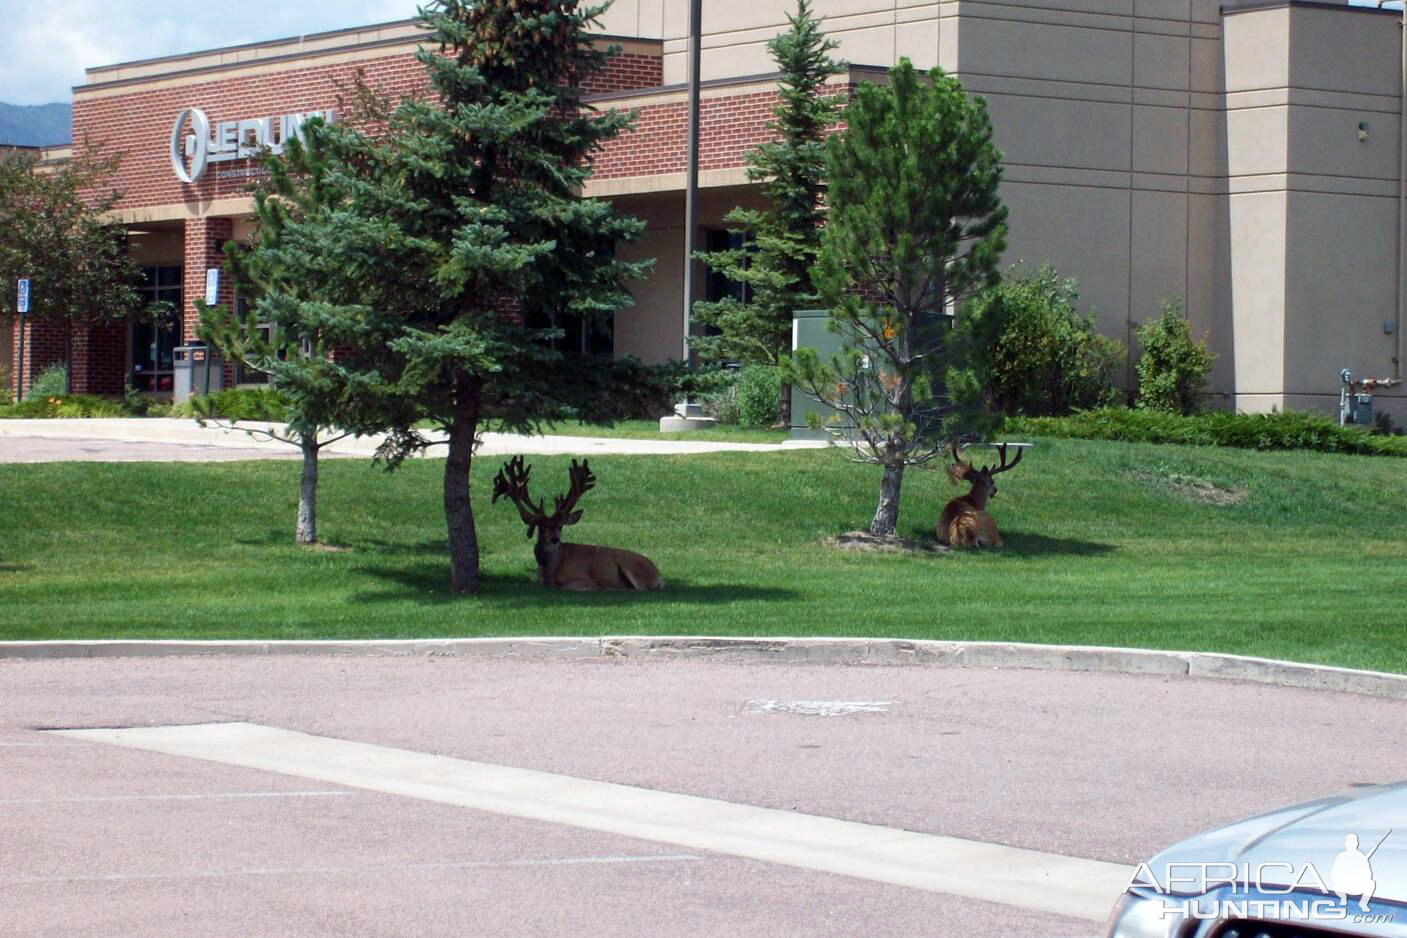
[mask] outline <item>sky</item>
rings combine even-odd
[[[241,0],[234,2],[202,3],[191,0],[0,0],[0,103],[39,104],[70,101],[71,87],[84,82],[84,68],[408,18],[416,14],[417,0]]]

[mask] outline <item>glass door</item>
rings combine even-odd
[[[182,279],[183,267],[155,267],[144,269],[144,283],[140,290],[144,307],[159,301],[170,305],[166,312],[132,322],[130,349],[131,368],[129,382],[138,391],[154,394],[170,394],[173,388],[174,350],[181,340]]]

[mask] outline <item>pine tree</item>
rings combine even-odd
[[[604,379],[593,363],[565,357],[550,346],[561,330],[529,328],[524,321],[525,310],[598,318],[631,302],[623,283],[646,272],[647,264],[616,261],[613,246],[641,235],[643,223],[615,212],[610,203],[581,198],[595,149],[629,124],[629,115],[583,107],[581,87],[605,65],[606,55],[592,46],[587,29],[605,9],[568,0],[435,0],[421,10],[430,45],[417,55],[429,77],[429,94],[392,104],[363,86],[361,120],[325,127],[308,141],[323,169],[305,182],[323,187],[324,207],[307,217],[287,217],[280,238],[301,255],[287,272],[322,271],[315,303],[303,302],[301,315],[326,314],[341,393],[337,421],[346,431],[388,433],[379,456],[391,467],[433,444],[421,430],[428,424],[448,438],[443,491],[454,593],[474,592],[479,584],[479,549],[469,495],[473,451],[483,429],[533,430],[539,422],[579,414]]]
[[[720,334],[690,339],[702,358],[776,365],[789,353],[793,313],[817,302],[812,274],[818,254],[823,220],[825,134],[838,118],[840,97],[826,94],[826,79],[845,71],[846,66],[828,56],[839,44],[825,37],[809,0],[799,0],[796,14],[788,16],[789,28],[767,44],[779,71],[780,98],[768,127],[777,137],[749,152],[747,174],[770,203],[763,210],[736,209],[725,218],[730,230],[743,236],[742,247],[699,254],[706,266],[742,287],[743,296],[694,304],[694,321],[717,328]],[[790,391],[785,385],[780,396],[779,422],[790,423]]]
[[[317,502],[320,451],[350,434],[346,431],[330,432],[352,418],[347,414],[359,376],[351,361],[340,361],[333,352],[356,343],[362,311],[348,287],[354,285],[328,257],[325,244],[310,245],[305,239],[337,225],[333,216],[348,194],[332,176],[320,142],[326,128],[320,118],[307,123],[281,154],[267,154],[261,159],[271,178],[255,195],[258,228],[252,243],[226,242],[226,267],[240,291],[254,298],[242,311],[196,302],[200,313],[199,337],[232,360],[269,375],[271,387],[290,401],[285,429],[246,430],[250,435],[298,445],[303,458],[295,532],[296,544],[317,544]],[[201,422],[220,422],[209,413],[200,416]]]
[[[1002,172],[984,100],[967,96],[958,81],[937,68],[923,77],[906,58],[889,72],[889,83],[861,85],[845,113],[847,128],[827,141],[828,216],[817,270],[817,282],[834,331],[842,338],[842,351],[824,363],[814,350],[801,349],[790,363],[790,375],[808,396],[834,409],[853,426],[830,428],[853,445],[857,458],[883,467],[880,498],[869,530],[878,536],[895,534],[904,469],[938,459],[950,443],[985,430],[981,404],[981,365],[953,322],[964,314],[964,298],[997,282],[1008,214],[997,195]]]

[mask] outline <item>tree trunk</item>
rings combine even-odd
[[[309,545],[317,543],[316,509],[320,447],[315,434],[311,436],[305,434],[300,442],[303,458],[296,531],[296,544]]]
[[[870,533],[877,536],[893,535],[896,531],[899,512],[900,494],[904,469],[904,463],[885,466],[880,496],[875,515],[870,526]]]
[[[779,424],[784,428],[790,428],[792,419],[792,386],[786,382],[781,382],[779,389]]]
[[[458,595],[476,592],[479,581],[479,553],[470,497],[470,470],[479,417],[479,392],[467,378],[461,375],[455,381],[454,417],[449,429],[449,452],[445,467],[444,490],[444,503],[450,546],[452,591]]]

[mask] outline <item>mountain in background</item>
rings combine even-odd
[[[70,105],[66,103],[24,106],[0,102],[0,145],[45,146],[68,144],[71,139],[71,124]]]

